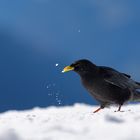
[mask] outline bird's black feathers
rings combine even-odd
[[[117,86],[123,89],[127,88],[127,83],[125,82],[129,80],[127,79],[131,77],[129,75],[129,77],[125,75],[127,74],[121,73],[119,72],[114,69],[108,67],[100,66],[99,67],[100,70],[99,75],[102,75],[102,77],[105,81],[109,83]]]
[[[122,72],[123,75],[129,78],[131,78],[131,76],[127,74],[123,73]]]
[[[120,72],[112,68],[103,66],[98,66],[94,64],[88,60],[80,60],[70,65],[73,67],[74,67],[74,71],[80,75],[82,82],[84,86],[95,99],[101,104],[101,108],[105,107],[107,105],[112,104],[116,104],[120,105],[119,110],[120,110],[121,105],[127,101],[140,100],[140,97],[139,92],[136,92],[137,89],[140,89],[140,83],[133,80],[132,80],[130,75]]]

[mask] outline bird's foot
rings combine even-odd
[[[120,111],[122,110],[118,111],[119,110],[113,112],[126,112],[124,111]]]

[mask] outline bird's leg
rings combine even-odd
[[[122,104],[120,104],[118,110],[114,112],[123,112],[125,111],[121,111],[121,108]]]
[[[96,109],[93,113],[97,113],[98,112],[105,107],[101,105],[100,107]]]
[[[99,111],[103,108],[100,107],[93,112],[94,113],[100,112]]]
[[[117,111],[118,112],[122,111],[121,110],[121,105],[119,105],[119,107]]]

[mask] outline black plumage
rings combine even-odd
[[[140,92],[138,91],[140,88],[140,83],[137,82],[131,79],[131,76],[124,73],[122,73],[112,68],[103,66],[98,66],[94,64],[88,60],[83,59],[83,60],[76,61],[76,62],[64,68],[63,72],[66,72],[72,70],[79,74],[83,85],[88,91],[100,104],[100,108],[99,108],[93,112],[97,112],[105,107],[109,105],[115,104],[119,105],[119,107],[118,111],[120,111],[121,107],[125,102],[130,101],[139,101],[140,99]]]

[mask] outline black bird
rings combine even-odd
[[[121,111],[121,107],[125,102],[132,101],[140,101],[140,90],[139,92],[140,87],[140,83],[135,81],[131,79],[131,76],[124,73],[122,73],[112,68],[104,66],[98,66],[94,64],[88,60],[84,59],[80,60],[79,60],[73,63],[69,66],[65,67],[62,72],[67,72],[72,70],[79,74],[81,78],[82,83],[84,86],[93,97],[100,103],[100,107],[96,110],[93,112],[95,113],[104,108],[110,105],[114,104],[119,105],[119,107],[117,111]]]

